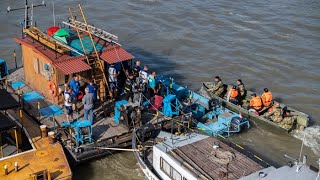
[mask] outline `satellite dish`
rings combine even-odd
[[[9,5],[7,8],[7,12],[10,12],[11,11],[11,7]]]

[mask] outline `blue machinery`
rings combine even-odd
[[[75,120],[71,122],[64,122],[62,123],[62,127],[72,129],[75,131],[73,137],[75,139],[77,148],[80,144],[84,144],[88,142],[90,143],[93,141],[92,136],[92,124],[90,120],[81,120],[79,121]]]
[[[193,118],[197,120],[196,127],[200,130],[210,135],[215,136],[225,134],[230,135],[230,133],[235,133],[239,132],[244,128],[250,128],[250,124],[248,120],[240,115],[230,110],[223,107],[219,102],[214,100],[210,100],[192,91],[173,82],[172,78],[168,79],[160,76],[157,80],[166,87],[166,95],[163,101],[163,107],[162,111],[165,116],[172,117],[179,114],[183,106],[182,105],[179,100],[189,101],[189,105],[186,106],[183,110],[184,113],[192,113]],[[207,120],[203,123],[202,123],[204,119]]]

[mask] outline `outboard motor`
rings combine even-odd
[[[156,138],[160,132],[160,127],[159,129],[156,125],[149,123],[145,125],[140,127],[136,132],[137,137],[141,143],[143,143],[149,140],[150,139]]]
[[[239,125],[243,122],[243,118],[239,117],[233,117],[230,122],[230,129],[234,131],[238,130],[241,131],[243,125]]]

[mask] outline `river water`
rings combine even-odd
[[[55,0],[56,23],[65,20],[68,14],[67,8],[82,3],[88,22],[119,36],[120,42],[128,51],[162,74],[174,77],[178,82],[195,90],[199,89],[202,81],[211,81],[214,75],[219,75],[225,83],[232,84],[236,79],[241,78],[248,89],[260,93],[264,87],[268,87],[273,93],[276,99],[311,116],[313,127],[309,128],[305,143],[313,148],[304,148],[303,154],[309,155],[309,163],[315,165],[320,153],[319,143],[320,131],[316,125],[320,125],[320,82],[320,1],[307,0],[303,1],[297,0],[284,1],[274,0],[257,1],[249,0],[178,0],[174,1],[154,0],[132,0],[110,1],[98,0],[90,1]],[[282,157],[286,153],[296,158],[299,156],[301,141],[285,134],[280,134],[267,127],[256,126],[232,139],[278,166],[284,164],[289,160]],[[74,172],[75,179],[142,179],[143,177],[131,153],[119,153],[78,167]],[[0,57],[8,60],[10,67],[14,66],[12,55],[14,49],[20,56],[20,47],[13,42],[13,37],[22,35],[17,25],[23,20],[24,11],[6,13],[6,6],[23,7],[23,2],[19,0],[0,0],[0,11]],[[37,8],[34,15],[37,25],[44,30],[53,24],[51,0],[46,7]],[[41,2],[37,0],[30,1],[36,4]],[[303,134],[296,135],[301,138]],[[18,58],[19,65],[21,60]]]

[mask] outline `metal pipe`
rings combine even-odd
[[[124,151],[135,152],[139,152],[139,150],[137,149],[130,149],[118,148],[104,147],[94,147],[97,149],[111,150],[120,151]]]

